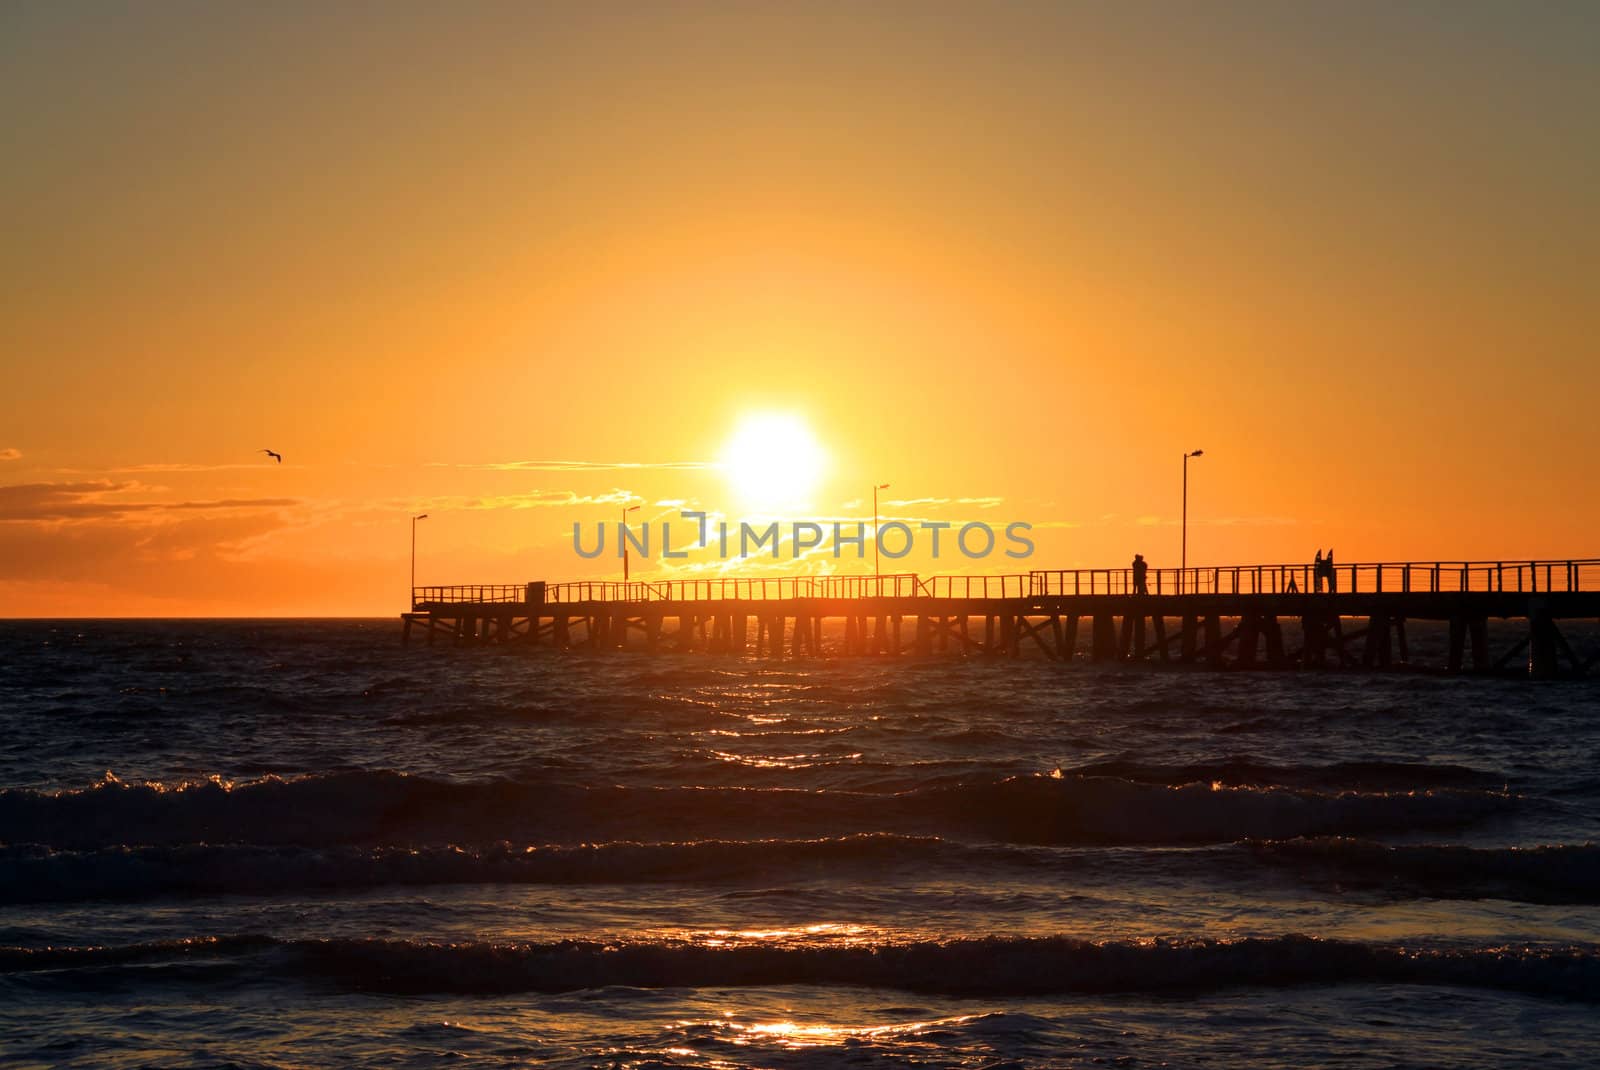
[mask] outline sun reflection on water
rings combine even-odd
[[[677,1023],[679,1028],[689,1030],[711,1030],[724,1035],[729,1043],[744,1046],[767,1043],[790,1049],[831,1047],[854,1043],[912,1037],[931,1030],[959,1027],[984,1015],[966,1015],[872,1026],[858,1025],[803,1023],[788,1019],[768,1022],[746,1023],[734,1021],[730,1011],[722,1020],[707,1022],[682,1020]]]
[[[882,941],[885,931],[880,928],[852,923],[826,922],[800,926],[765,928],[691,930],[677,934],[678,938],[699,946],[724,948],[735,947],[790,945],[869,946]]]
[[[810,768],[820,764],[861,761],[863,752],[832,754],[819,752],[782,755],[741,755],[719,750],[711,750],[710,755],[720,761],[757,768],[773,768],[796,769]]]

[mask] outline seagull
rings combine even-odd
[[[269,449],[262,449],[258,451],[266,454],[274,459],[277,463],[281,464],[283,459],[281,454]]]

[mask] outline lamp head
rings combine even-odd
[[[428,514],[418,514],[412,518],[414,521],[428,518]]]

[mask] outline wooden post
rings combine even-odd
[[[1117,642],[1115,620],[1110,612],[1102,610],[1094,614],[1092,627],[1091,656],[1094,661],[1103,662],[1117,660]]]
[[[1487,617],[1478,616],[1471,619],[1468,625],[1474,670],[1482,672],[1490,669],[1491,665],[1489,655],[1487,636]]]
[[[1532,610],[1529,619],[1529,643],[1528,672],[1531,679],[1553,679],[1558,673],[1556,631],[1554,623],[1548,611]]]
[[[1248,668],[1255,666],[1260,635],[1260,615],[1250,612],[1242,616],[1239,628],[1239,649],[1236,664]]]
[[[1365,643],[1363,659],[1364,666],[1369,668],[1388,667],[1391,659],[1390,631],[1391,627],[1390,618],[1387,613],[1375,613],[1370,618]]]
[[[1262,631],[1266,640],[1266,653],[1268,665],[1275,669],[1282,669],[1287,665],[1280,622],[1275,614],[1265,614],[1261,620]]]
[[[1223,649],[1221,627],[1221,621],[1216,613],[1212,612],[1205,617],[1204,630],[1205,642],[1209,663],[1214,667],[1220,668],[1223,664]]]

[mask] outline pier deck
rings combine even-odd
[[[1600,620],[1600,558],[1555,561],[1362,563],[1338,566],[1330,579],[1317,580],[1308,565],[1261,565],[1150,571],[1141,594],[1129,569],[1062,570],[988,576],[918,576],[914,574],[416,587],[410,611],[401,615],[404,641],[419,629],[427,641],[520,643],[589,651],[700,652],[773,658],[834,656],[967,654],[1102,662],[1150,660],[1224,668],[1342,667],[1380,669],[1403,665],[1478,672],[1524,671],[1538,678],[1585,676],[1600,662],[1600,652],[1576,648],[1560,628],[1561,621]],[[1413,658],[1407,621],[1447,623],[1448,642],[1434,665]],[[1491,650],[1489,621],[1523,622],[1514,635]]]

